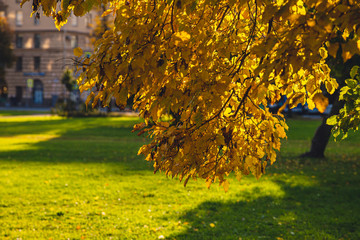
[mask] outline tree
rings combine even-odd
[[[291,106],[308,103],[309,108],[325,109],[326,101],[320,86],[325,87],[331,95],[339,85],[330,75],[330,69],[324,60],[340,45],[331,40],[340,36],[347,41],[341,44],[344,62],[359,51],[359,29],[360,7],[359,1],[315,0],[292,0],[284,1],[262,0],[187,0],[150,1],[78,0],[74,1],[62,0],[60,9],[56,0],[33,0],[34,12],[41,10],[47,15],[53,17],[59,29],[66,21],[72,10],[76,16],[82,16],[98,4],[109,4],[109,8],[104,14],[113,14],[114,27],[106,31],[96,43],[94,54],[89,58],[84,58],[78,68],[81,73],[78,80],[81,90],[93,90],[88,100],[93,99],[93,106],[99,101],[106,105],[114,96],[118,105],[125,105],[128,97],[134,94],[134,107],[145,121],[135,126],[139,133],[151,136],[151,143],[142,147],[139,152],[147,156],[146,160],[154,162],[155,171],[160,170],[171,176],[177,176],[186,183],[191,178],[204,178],[209,185],[216,180],[226,189],[230,186],[225,176],[233,171],[239,177],[251,173],[259,178],[265,171],[265,167],[276,160],[276,151],[280,150],[281,139],[286,137],[287,126],[282,115],[271,114],[267,106],[269,102],[274,102],[286,95]]]
[[[347,104],[355,103],[355,97],[360,97],[360,96],[356,95],[356,90],[354,90],[352,97],[345,100],[342,96],[340,98],[340,90],[348,84],[346,79],[350,78],[350,71],[353,66],[360,65],[360,56],[356,54],[352,58],[348,60],[344,63],[341,55],[342,49],[339,47],[337,56],[329,56],[327,62],[332,70],[331,71],[333,76],[337,81],[340,87],[331,95],[326,94],[329,100],[333,105],[329,114],[323,117],[322,123],[317,129],[312,139],[310,151],[305,153],[301,155],[301,157],[310,158],[324,158],[325,149],[330,138],[332,129],[335,122],[329,125],[328,123],[328,119],[333,119],[338,118],[339,122],[341,118],[345,123],[346,115],[345,116],[346,109],[341,116],[337,117],[340,111],[344,111],[344,105],[346,101]],[[349,129],[354,127],[349,125],[345,128],[343,123],[342,127],[338,126],[337,129],[342,129],[346,137]],[[335,137],[339,135],[341,131],[336,131]],[[354,88],[354,85],[351,86]]]
[[[342,135],[342,139],[347,138],[349,130],[358,130],[360,122],[360,66],[353,66],[350,72],[350,77],[345,80],[345,85],[341,89],[339,99],[343,101],[345,106],[339,110],[339,114],[333,116],[328,119],[327,122],[330,125],[336,125],[333,129],[335,140],[340,135]]]
[[[72,70],[68,69],[64,69],[66,70],[64,71],[61,79],[61,83],[64,84],[65,87],[68,92],[71,93],[74,89],[76,85],[76,80],[73,76],[73,74]]]
[[[1,96],[2,98],[6,91],[7,85],[5,79],[5,67],[11,67],[14,58],[11,46],[12,32],[8,24],[7,23],[5,18],[1,17],[0,18],[0,98]]]

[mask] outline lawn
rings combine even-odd
[[[44,110],[43,111],[39,110],[21,110],[0,110],[0,117],[3,116],[14,116],[27,115],[31,115],[40,114],[38,115],[45,114],[50,114],[50,111]]]
[[[185,189],[176,179],[166,178],[161,172],[154,175],[151,165],[145,161],[143,156],[137,156],[138,147],[149,141],[131,132],[131,126],[139,119],[126,117],[67,119],[59,117],[30,116],[0,118],[0,239],[360,239],[360,178],[359,174],[360,144],[360,134],[354,134],[346,141],[329,144],[326,161],[314,160],[301,161],[296,157],[308,149],[311,137],[318,124],[319,120],[290,120],[289,139],[285,141],[277,162],[267,170],[267,174],[257,181],[253,176],[244,177],[240,182],[230,175],[230,190],[226,193],[215,184],[208,190],[202,180],[190,181]]]

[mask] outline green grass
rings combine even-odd
[[[50,114],[50,111],[37,111],[15,110],[0,110],[0,117],[3,116],[18,116],[27,115],[46,114]]]
[[[96,118],[68,119],[57,117],[20,117],[0,118],[0,239],[158,239],[163,237],[167,239],[360,239],[360,179],[359,174],[360,138],[358,133],[351,136],[348,140],[339,143],[329,142],[326,161],[310,160],[301,163],[296,155],[306,151],[319,121],[309,120],[290,120],[289,138],[284,144],[278,160],[259,181],[251,176],[243,178],[240,183],[231,175],[230,191],[226,193],[215,184],[208,190],[202,180],[191,181],[186,188],[175,179],[166,178],[162,173],[154,174],[151,165],[137,155],[138,147],[149,141],[131,132],[131,127],[137,118]]]

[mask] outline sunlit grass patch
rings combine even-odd
[[[46,116],[40,115],[33,114],[25,116],[21,115],[22,116],[14,115],[2,118],[0,116],[0,122],[20,122],[37,121],[45,121],[63,119],[67,119],[65,118],[60,116],[54,115],[44,115]]]
[[[13,151],[32,150],[36,150],[36,144],[43,141],[48,141],[57,137],[59,136],[57,135],[52,135],[46,134],[48,135],[34,135],[36,136],[30,135],[23,135],[15,136],[9,137],[11,136],[4,137],[0,137],[0,152]]]

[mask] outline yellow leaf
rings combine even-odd
[[[263,149],[262,148],[258,148],[257,151],[258,158],[260,158],[264,157],[265,153]]]
[[[175,35],[176,37],[181,39],[183,41],[188,41],[190,38],[191,37],[190,34],[184,31],[180,31],[182,32],[177,32]]]
[[[223,187],[225,192],[227,192],[229,188],[229,183],[226,179],[222,184]]]
[[[326,49],[323,47],[322,46],[319,50],[320,56],[324,59],[328,57],[328,53]]]
[[[85,10],[82,5],[83,4],[77,4],[76,6],[75,4],[74,13],[75,16],[72,17],[78,16],[80,16],[84,15],[85,11]]]
[[[113,76],[115,72],[114,65],[110,64],[104,64],[104,69],[106,77],[110,80],[112,80]]]
[[[119,92],[116,96],[116,103],[117,105],[125,107],[127,102],[128,90],[126,87],[121,87]]]
[[[241,181],[242,176],[241,172],[237,172],[236,175],[236,179],[239,181]]]
[[[335,89],[331,83],[332,82],[327,81],[325,82],[325,86],[326,88],[328,93],[332,94],[335,90]]]
[[[323,113],[327,107],[329,103],[328,98],[326,98],[322,93],[318,93],[314,95],[313,100],[315,104],[317,109],[318,109],[320,113]]]
[[[310,99],[307,99],[308,108],[311,110],[313,110],[315,108],[315,104],[313,100],[309,98]]]
[[[206,181],[206,187],[209,188],[210,188],[210,187],[212,183],[212,179],[211,181],[210,179]]]
[[[309,19],[308,18],[307,23],[309,27],[314,27],[316,25],[316,21],[313,19]]]
[[[228,108],[226,108],[224,112],[224,116],[229,117],[232,115],[232,110],[229,106]]]
[[[285,138],[286,137],[286,133],[284,127],[280,125],[277,125],[276,128],[276,132],[277,132],[279,137],[281,138]]]
[[[73,52],[76,57],[81,57],[83,53],[83,50],[79,47],[75,48],[74,48]]]

